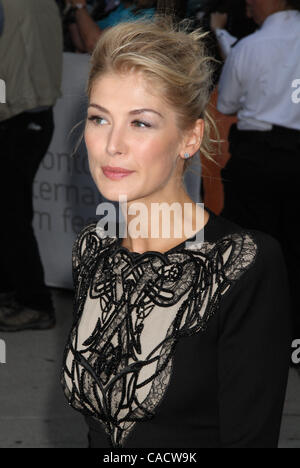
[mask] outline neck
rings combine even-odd
[[[144,200],[137,201],[142,204],[143,211],[139,211],[140,207],[136,204],[136,211],[139,215],[130,215],[135,210],[130,210],[130,206],[138,202],[127,202],[127,206],[122,205],[122,210],[125,220],[126,229],[122,245],[132,252],[158,251],[162,253],[179,244],[189,238],[202,229],[208,220],[209,214],[203,209],[201,205],[197,205],[183,190],[173,201],[162,202],[162,200],[151,200],[151,202]],[[136,227],[136,233],[132,233],[133,227]],[[154,208],[158,207],[155,215]],[[174,206],[174,210],[171,209],[174,202]]]

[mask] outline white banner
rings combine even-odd
[[[73,157],[72,154],[83,131],[86,108],[86,98],[85,89],[88,75],[90,55],[84,54],[64,53],[64,60],[62,90],[62,97],[58,100],[54,109],[55,130],[50,147],[40,166],[35,179],[33,190],[35,214],[33,224],[38,243],[45,272],[45,281],[48,286],[73,289],[71,261],[72,246],[77,233],[87,224],[100,219],[96,214],[96,208],[100,202],[107,201],[99,192],[90,174],[85,146],[83,141]],[[189,196],[196,202],[201,202],[200,193],[201,174],[200,169],[199,156],[194,155],[193,168],[198,174],[187,172],[185,176],[185,183]],[[79,124],[74,132],[70,135],[71,130],[77,124]],[[114,202],[116,208],[118,216],[118,203]]]

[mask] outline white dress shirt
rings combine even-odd
[[[224,57],[227,57],[231,51],[232,46],[238,41],[238,38],[230,34],[227,30],[219,28],[215,29],[215,34],[218,41],[218,43],[223,53]]]
[[[243,130],[271,130],[273,125],[278,125],[289,128],[300,130],[300,104],[291,98],[295,92],[295,80],[300,79],[300,12],[296,10],[288,10],[271,14],[265,21],[258,31],[241,40],[237,45],[233,47],[226,61],[220,78],[217,108],[223,114],[238,114],[238,129]]]

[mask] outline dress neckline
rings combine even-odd
[[[130,251],[127,247],[121,245],[123,238],[119,237],[120,227],[120,223],[117,223],[117,228],[116,247],[118,251],[124,251],[128,255],[136,258],[145,255],[152,254],[164,256],[174,252],[182,250],[186,242],[191,242],[195,241],[197,236],[201,235],[201,233],[206,232],[211,228],[217,216],[209,209],[205,207],[205,209],[209,215],[209,217],[205,225],[198,231],[195,234],[183,241],[166,251],[162,252],[150,250],[143,252],[144,253]]]

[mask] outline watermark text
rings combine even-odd
[[[292,345],[292,347],[294,350],[291,358],[293,363],[296,364],[300,364],[300,338],[298,339],[293,340]]]
[[[203,203],[186,203],[182,204],[178,202],[169,203],[165,202],[155,203],[151,203],[150,207],[144,203],[140,202],[132,202],[127,208],[127,196],[122,194],[119,198],[119,219],[126,217],[123,225],[126,229],[119,233],[119,237],[125,238],[128,234],[131,238],[149,238],[178,239],[195,237],[194,241],[186,241],[186,247],[195,243],[199,244],[203,243],[204,237],[204,214],[205,212]],[[105,215],[97,222],[97,233],[104,237],[107,236],[116,237],[116,231],[117,209],[113,203],[107,202],[102,202],[97,207],[96,214],[100,216]],[[196,228],[192,228],[193,222],[193,215],[196,215]],[[132,218],[128,223],[128,217]]]
[[[2,79],[0,79],[0,103],[4,104],[5,102],[6,104],[6,85],[4,80]]]
[[[296,88],[294,92],[293,90],[292,97],[292,102],[296,104],[299,104],[300,102],[300,79],[295,79],[292,83],[292,88]]]
[[[0,339],[0,364],[6,364],[6,344],[4,340]]]

